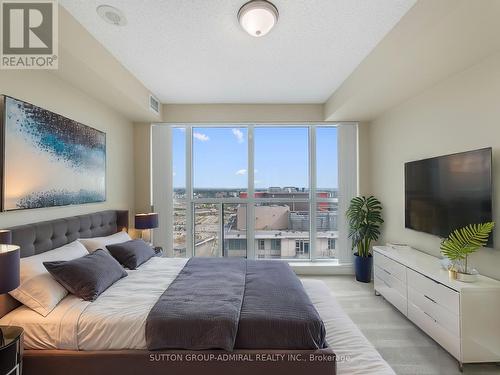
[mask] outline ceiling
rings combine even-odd
[[[342,83],[417,1],[409,0],[273,0],[280,13],[278,24],[266,37],[254,38],[245,33],[239,25],[236,17],[238,9],[246,0],[111,0],[101,1],[59,0],[61,4],[136,77],[164,103],[323,103]],[[96,7],[102,4],[114,5],[125,13],[128,23],[123,27],[107,24],[96,14]]]

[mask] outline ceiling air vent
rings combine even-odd
[[[160,104],[159,100],[152,95],[150,95],[149,98],[149,106],[151,110],[157,114],[161,113],[160,112]]]

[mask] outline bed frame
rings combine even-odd
[[[281,374],[296,375],[314,373],[318,375],[334,375],[336,371],[336,356],[330,349],[314,350],[264,350],[237,350],[233,352],[217,351],[192,351],[180,350],[158,351],[136,350],[93,351],[51,350],[25,350],[23,357],[23,375],[30,375],[88,375],[109,374],[132,375],[143,373],[154,375],[174,374],[179,375],[204,374],[231,375],[237,373],[241,375],[277,375]],[[110,210],[95,213],[24,225],[11,228],[13,243],[21,247],[21,257],[26,257],[42,253],[57,248],[81,238],[106,236],[128,229],[129,211]],[[8,295],[0,295],[0,317],[20,306],[20,303]]]

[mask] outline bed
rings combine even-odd
[[[237,349],[232,351],[214,350],[167,350],[147,351],[145,332],[146,316],[158,299],[186,266],[187,259],[152,258],[136,270],[128,270],[128,276],[110,287],[94,302],[85,302],[72,295],[66,296],[46,318],[4,295],[0,307],[0,325],[19,325],[25,328],[25,346],[23,370],[25,374],[65,374],[70,367],[72,374],[92,374],[109,373],[132,374],[146,372],[150,374],[193,374],[197,372],[231,374],[237,371],[242,374],[303,374],[313,372],[320,374],[350,374],[394,374],[390,368],[337,304],[324,283],[314,280],[304,280],[302,285],[325,325],[328,347],[313,350],[267,349]],[[128,211],[106,211],[97,213],[12,228],[13,242],[21,247],[21,257],[27,257],[54,249],[77,239],[111,235],[128,227]]]

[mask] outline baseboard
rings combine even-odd
[[[354,275],[353,263],[348,263],[342,264],[327,262],[299,262],[290,262],[289,264],[297,275],[302,275],[306,276],[313,275],[320,275],[324,276],[333,275]]]

